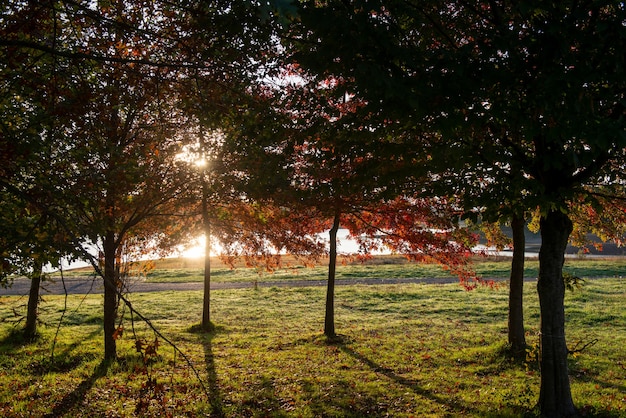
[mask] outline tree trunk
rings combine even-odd
[[[565,251],[572,228],[572,222],[566,214],[556,210],[548,213],[540,222],[542,242],[539,257],[539,277],[537,286],[540,304],[541,322],[541,383],[539,401],[539,406],[543,416],[554,417],[569,417],[578,415],[572,400],[568,371],[567,358],[568,353],[566,344],[565,331],[564,296],[565,289],[562,273]]]
[[[334,319],[334,298],[335,278],[337,254],[337,234],[340,222],[340,214],[337,210],[334,217],[333,224],[329,232],[330,240],[329,266],[328,271],[328,278],[326,302],[324,333],[328,338],[332,338],[336,337]]]
[[[517,357],[525,355],[526,346],[523,313],[523,296],[524,274],[525,250],[525,236],[524,234],[525,222],[524,218],[514,215],[511,222],[513,241],[513,253],[509,285],[508,337],[508,341],[510,345],[512,353]]]
[[[37,330],[38,309],[40,286],[43,273],[43,263],[36,261],[31,279],[31,282],[27,307],[26,323],[24,329],[24,335],[26,339],[31,340],[35,338]]]
[[[210,311],[210,293],[211,271],[210,261],[211,245],[211,227],[208,209],[208,200],[207,185],[205,179],[203,179],[202,186],[202,214],[203,226],[205,237],[204,266],[204,286],[203,307],[201,327],[203,331],[207,331],[211,330]]]
[[[111,360],[116,358],[116,341],[115,336],[117,313],[117,300],[118,302],[117,292],[118,286],[116,274],[116,267],[115,263],[116,255],[115,234],[112,232],[107,232],[103,243],[104,251],[104,313],[103,317],[104,325],[104,354],[105,360]]]

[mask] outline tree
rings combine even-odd
[[[259,212],[252,201],[247,199],[244,190],[237,187],[241,180],[235,155],[223,144],[228,132],[236,132],[240,129],[241,117],[248,107],[256,102],[256,86],[271,68],[269,61],[273,55],[268,51],[275,46],[270,16],[271,11],[266,5],[246,2],[213,1],[209,2],[198,2],[190,9],[189,22],[181,31],[188,39],[193,58],[193,70],[187,72],[184,78],[184,88],[179,89],[180,105],[189,119],[187,151],[203,163],[199,179],[196,210],[200,220],[198,229],[205,235],[204,294],[201,327],[205,332],[212,328],[210,312],[210,284],[211,278],[210,255],[213,241],[218,242],[228,252],[222,256],[231,261],[241,254],[249,262],[262,260],[269,269],[273,257],[268,249],[277,244],[279,249],[284,244],[271,239],[269,245],[263,232],[267,228],[257,217],[248,215]],[[251,251],[263,251],[263,255],[251,254]],[[275,208],[268,206],[267,213],[273,212]],[[235,219],[239,214],[244,218]]]
[[[40,110],[48,123],[40,127],[32,137],[41,158],[37,167],[22,165],[26,178],[14,187],[19,190],[30,189],[38,192],[33,200],[40,210],[54,218],[76,242],[82,240],[81,256],[91,260],[104,279],[104,325],[105,359],[116,357],[116,324],[118,296],[121,290],[119,276],[123,251],[132,243],[143,246],[162,240],[174,200],[184,192],[185,177],[174,159],[180,148],[175,133],[183,120],[175,109],[174,83],[177,74],[153,64],[133,65],[135,58],[160,60],[164,57],[163,42],[167,37],[162,31],[160,37],[151,31],[168,29],[159,18],[154,26],[142,30],[140,24],[150,12],[166,13],[167,9],[150,9],[137,2],[91,8],[78,3],[65,4],[63,8],[19,6],[12,10],[16,25],[7,29],[4,44],[12,55],[10,62],[23,72],[23,79],[34,76],[31,81],[32,89],[26,99]],[[25,146],[23,136],[13,136],[19,146]],[[33,64],[47,57],[48,67]],[[31,25],[19,25],[25,17],[31,19]],[[89,250],[94,247],[100,250],[100,257]],[[51,40],[53,48],[46,48],[46,39]],[[16,61],[16,56],[29,58]]]
[[[501,251],[507,246],[512,246],[511,268],[509,278],[509,293],[507,325],[509,350],[515,359],[526,360],[526,343],[523,310],[523,299],[525,255],[526,237],[525,239],[526,221],[524,216],[513,214],[509,222],[512,237],[505,235],[499,222],[485,222],[479,224],[480,229],[485,233],[488,245],[492,246]]]
[[[81,103],[80,113],[68,113],[70,126],[66,127],[67,137],[72,138],[72,146],[65,145],[64,160],[72,162],[73,167],[59,167],[65,174],[63,187],[65,203],[78,213],[71,227],[100,249],[105,292],[104,312],[105,334],[105,357],[110,359],[116,356],[115,339],[118,296],[121,284],[118,274],[122,248],[129,235],[144,235],[141,231],[147,222],[164,221],[168,213],[176,213],[171,205],[184,191],[185,178],[177,167],[175,158],[180,149],[175,140],[169,140],[173,135],[176,117],[163,103],[168,90],[160,81],[143,78],[141,74],[127,76],[126,70],[109,67],[97,75],[98,81],[84,85],[80,95],[88,100]],[[158,234],[147,239],[158,239]],[[73,189],[74,198],[68,197]]]
[[[191,196],[189,170],[176,158],[186,140],[186,124],[195,113],[190,110],[188,98],[201,90],[203,106],[209,103],[210,114],[202,114],[203,120],[216,121],[216,114],[230,112],[231,98],[243,91],[236,82],[241,74],[258,77],[240,40],[253,38],[254,23],[262,19],[257,6],[220,1],[179,4],[138,0],[126,2],[62,2],[37,5],[26,3],[9,6],[5,19],[9,23],[0,44],[9,54],[9,63],[25,74],[36,74],[29,100],[37,100],[50,125],[35,128],[34,141],[48,150],[46,176],[31,180],[36,189],[49,191],[36,200],[46,213],[52,213],[69,233],[82,241],[81,255],[91,261],[104,278],[105,358],[115,358],[115,337],[120,333],[115,324],[118,298],[121,294],[119,274],[123,252],[131,246],[145,246],[171,240],[173,214],[180,215],[182,196]],[[49,64],[46,71],[32,64],[43,57]],[[89,252],[92,246],[99,249],[99,257]],[[262,53],[257,41],[255,53]],[[237,41],[229,34],[238,34]]]
[[[37,336],[38,314],[41,284],[45,278],[45,268],[58,267],[62,258],[71,254],[72,248],[63,231],[55,221],[39,211],[35,205],[19,200],[14,194],[4,191],[0,203],[0,286],[11,286],[13,278],[17,276],[27,276],[31,281],[27,305],[26,319],[23,329],[24,336],[28,340],[32,340]]]
[[[595,196],[595,202],[587,202],[583,196],[578,201],[574,199],[569,206],[570,214],[573,224],[573,230],[570,236],[570,244],[580,247],[584,254],[589,251],[588,246],[594,246],[597,250],[602,251],[604,243],[612,242],[619,246],[623,246],[626,233],[624,229],[625,221],[624,199],[621,190],[611,187],[603,192],[601,187],[594,191],[590,189],[589,193]],[[480,224],[481,228],[487,233],[488,242],[500,249],[509,244],[513,246],[509,286],[508,329],[508,341],[513,356],[525,356],[526,347],[523,310],[523,289],[525,254],[525,239],[526,221],[524,217],[513,215],[510,223],[512,239],[503,235],[499,224]],[[540,214],[536,212],[529,224],[533,231],[539,230],[539,223]]]
[[[17,275],[25,275],[31,279],[24,333],[28,339],[35,338],[37,330],[40,284],[45,278],[44,267],[57,267],[62,257],[72,257],[76,248],[76,244],[52,215],[40,203],[45,200],[43,191],[37,187],[37,182],[46,182],[50,176],[45,162],[50,155],[45,140],[50,132],[54,116],[49,110],[54,101],[54,91],[56,87],[54,82],[55,62],[48,57],[15,48],[1,48],[0,53],[2,57],[0,67],[0,112],[1,116],[0,165],[0,192],[2,196],[0,204],[0,254],[2,264],[0,271],[0,281],[3,286],[10,285],[12,278]],[[12,10],[14,15],[6,14],[0,37],[4,41],[17,40],[22,20],[34,17],[29,8],[21,9],[17,5]],[[32,27],[33,32],[37,32],[53,22],[44,19]]]
[[[199,175],[190,178],[198,177],[199,181],[199,188],[200,192],[199,201],[200,232],[204,235],[204,253],[203,304],[200,328],[204,331],[210,331],[214,328],[211,319],[211,294],[210,290],[211,280],[212,227],[212,209],[220,200],[219,193],[215,193],[214,186],[219,183],[214,181],[217,173],[212,173],[219,165],[217,159],[221,141],[219,130],[210,135],[205,135],[202,131],[202,125],[198,124],[199,133],[196,143],[192,142],[186,145],[185,152],[185,160],[197,169]]]
[[[513,251],[509,284],[508,330],[508,342],[511,347],[511,351],[518,357],[525,353],[526,346],[523,310],[523,295],[524,273],[525,251],[525,221],[524,217],[518,216],[513,216],[511,220],[512,235],[513,241]]]
[[[255,119],[253,132],[240,132],[238,136],[246,139],[237,141],[236,146],[248,184],[245,186],[253,198],[269,197],[278,205],[286,208],[285,213],[289,231],[314,236],[329,231],[329,261],[324,332],[329,339],[336,338],[334,308],[335,278],[337,259],[337,234],[340,227],[346,228],[361,243],[361,255],[365,256],[375,247],[384,245],[415,260],[429,259],[448,265],[465,280],[473,273],[466,265],[473,241],[472,235],[457,225],[453,206],[446,206],[442,199],[429,201],[405,193],[407,181],[415,181],[416,175],[401,181],[396,173],[406,169],[406,164],[396,162],[393,157],[399,151],[391,141],[385,145],[385,150],[375,154],[362,144],[380,134],[374,129],[370,129],[356,111],[361,106],[345,93],[343,80],[336,78],[312,79],[287,64],[278,89],[266,91],[264,97],[271,102],[270,109],[259,119]],[[263,168],[250,170],[255,165],[254,161],[263,161]],[[415,158],[428,158],[425,154],[416,153]],[[265,129],[259,133],[257,126],[261,126]],[[293,84],[284,79],[294,78]],[[304,217],[306,227],[300,226]]]
[[[396,132],[414,132],[412,147],[423,146],[432,154],[434,180],[456,178],[450,190],[463,192],[474,207],[487,200],[504,205],[514,201],[525,210],[540,208],[542,241],[538,287],[541,310],[541,383],[539,406],[545,416],[576,415],[569,384],[565,330],[562,270],[565,249],[572,227],[567,204],[584,192],[583,186],[601,177],[612,183],[620,178],[626,148],[624,130],[624,78],[625,8],[620,2],[563,2],[548,4],[532,1],[517,3],[451,1],[442,3],[387,2],[383,4],[330,2],[318,5],[302,3],[296,27],[306,28],[293,37],[302,46],[299,63],[312,71],[352,80],[352,93],[366,101],[369,113],[386,119]],[[426,132],[434,133],[426,144],[423,139]],[[462,181],[476,186],[470,189],[461,186]]]
[[[584,191],[583,186],[601,174],[611,161],[623,161],[625,145],[623,118],[624,57],[606,29],[611,28],[621,34],[618,43],[626,41],[623,28],[624,8],[617,4],[610,5],[566,3],[545,7],[528,3],[515,8],[494,7],[489,10],[490,21],[485,23],[491,29],[475,31],[490,39],[490,43],[470,42],[477,51],[471,62],[476,66],[484,66],[479,73],[480,87],[472,92],[476,100],[467,103],[470,113],[470,125],[480,128],[478,137],[472,139],[481,149],[495,145],[493,149],[510,155],[510,160],[518,161],[524,178],[516,182],[524,187],[525,205],[529,209],[539,206],[541,211],[540,225],[542,240],[538,288],[541,310],[541,385],[539,405],[543,414],[550,416],[567,416],[575,414],[569,384],[563,301],[564,285],[562,275],[564,252],[573,226],[568,214],[568,204]],[[500,157],[492,160],[494,164],[505,161]],[[478,110],[481,101],[484,109]]]

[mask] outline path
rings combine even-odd
[[[101,279],[86,278],[66,278],[64,282],[58,279],[54,282],[44,282],[41,294],[65,294],[65,288],[68,294],[100,294],[104,291]],[[458,278],[452,277],[448,278],[369,278],[339,279],[335,282],[337,286],[348,285],[378,285],[412,283],[435,284],[445,284],[458,282]],[[129,287],[130,291],[138,293],[161,291],[182,291],[203,290],[203,282],[167,283],[133,282]],[[259,281],[256,286],[265,288],[272,287],[301,287],[326,286],[326,280],[280,280],[275,281]],[[28,295],[30,283],[29,279],[17,279],[10,288],[0,288],[0,296],[7,295]],[[211,282],[211,290],[253,288],[255,283],[249,282]],[[500,281],[505,279],[493,279]],[[530,278],[526,280],[536,280]]]

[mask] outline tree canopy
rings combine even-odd
[[[482,209],[486,214],[519,214],[539,207],[541,214],[542,249],[540,255],[539,293],[542,310],[542,384],[540,402],[542,412],[553,417],[574,414],[567,375],[564,328],[562,267],[564,250],[572,228],[567,204],[583,196],[593,199],[586,186],[607,182],[622,187],[626,137],[624,122],[626,11],[621,2],[561,2],[548,4],[532,1],[514,3],[494,2],[332,2],[304,2],[283,40],[293,49],[293,60],[313,73],[348,80],[344,89],[364,103],[363,116],[378,121],[409,149],[422,148],[431,156],[430,175],[437,187],[447,186],[447,193],[462,197],[466,210]],[[370,148],[382,147],[384,143],[376,142]]]
[[[198,213],[199,200],[206,215],[209,195],[218,238],[251,259],[284,250],[303,255],[320,255],[317,232],[347,226],[366,251],[381,240],[395,251],[448,263],[463,276],[468,274],[464,261],[476,238],[460,225],[460,217],[502,221],[537,213],[542,238],[538,287],[541,309],[542,378],[539,405],[546,416],[566,416],[576,414],[569,387],[565,333],[563,266],[565,248],[575,225],[618,240],[622,235],[626,157],[626,8],[623,2],[598,0],[552,2],[528,1],[316,1],[263,3],[215,1],[136,1],[10,2],[2,7],[0,34],[0,187],[0,219],[10,223],[2,240],[2,274],[11,273],[12,263],[45,251],[52,258],[71,253],[90,258],[105,282],[105,357],[115,358],[115,327],[121,253],[131,245],[171,244],[174,234],[188,227],[172,215]],[[199,175],[179,155],[189,144],[200,144],[200,152],[215,152],[214,166]],[[224,138],[213,145],[204,142],[206,132],[222,132]],[[87,246],[100,248],[100,258],[89,252]]]

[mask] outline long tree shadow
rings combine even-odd
[[[238,416],[282,416],[279,410],[281,405],[275,394],[274,378],[269,376],[258,375],[255,380],[248,383],[246,392],[251,395],[245,396],[239,405]],[[212,347],[212,341],[218,334],[226,332],[223,327],[214,326],[210,332],[203,332],[196,330],[192,330],[195,332],[200,332],[199,338],[203,346],[208,380],[207,385],[209,400],[211,406],[210,417],[221,418],[226,416],[224,409],[224,402],[219,385],[219,380],[215,363],[215,358]]]
[[[106,375],[111,363],[110,361],[104,360],[94,369],[94,371],[91,376],[82,381],[72,392],[68,394],[55,405],[50,413],[44,416],[46,418],[53,418],[63,416],[67,414],[84,400],[88,391],[92,388],[96,381]]]
[[[14,348],[29,344],[35,344],[40,336],[33,338],[27,338],[24,333],[23,329],[19,328],[14,328],[3,338],[0,341],[0,346],[4,346],[8,348]]]
[[[626,393],[626,385],[618,384],[617,381],[613,382],[602,380],[599,372],[592,370],[588,370],[583,368],[579,368],[576,363],[572,364],[570,362],[570,374],[572,377],[574,379],[581,382],[592,383],[599,389],[615,389],[619,393]],[[626,367],[622,366],[625,371]],[[614,367],[618,367],[617,365]]]
[[[31,369],[33,374],[38,374],[42,375],[51,372],[65,373],[77,368],[87,361],[91,360],[91,356],[87,353],[79,354],[74,353],[75,349],[80,347],[82,343],[81,341],[76,341],[57,351],[53,351],[50,357],[42,359],[36,362],[31,364]],[[89,340],[100,334],[101,330],[97,329],[85,336],[85,340]]]
[[[73,354],[73,351],[82,344],[79,340],[57,351],[53,349],[50,357],[45,357],[33,356],[32,362],[29,365],[29,371],[34,375],[42,375],[51,372],[68,372],[78,367],[86,361],[91,359],[89,354]],[[0,352],[8,351],[9,352],[23,346],[30,345],[42,345],[46,340],[39,335],[34,339],[25,336],[22,329],[16,329],[0,341]],[[90,339],[99,334],[99,329],[85,336],[85,339]]]
[[[196,330],[192,331],[199,333],[199,338],[204,350],[205,361],[208,380],[207,385],[209,399],[209,403],[211,406],[211,417],[225,417],[225,414],[223,410],[223,402],[221,393],[219,387],[218,380],[212,348],[212,340],[219,332],[223,332],[223,327],[212,327],[211,332],[203,332]]]
[[[457,399],[452,399],[443,395],[439,395],[430,390],[423,388],[417,380],[408,379],[398,375],[391,369],[383,366],[355,351],[344,342],[336,344],[343,352],[369,367],[374,372],[382,375],[399,384],[408,388],[418,395],[445,406],[451,410],[458,412],[478,414],[479,410]]]

